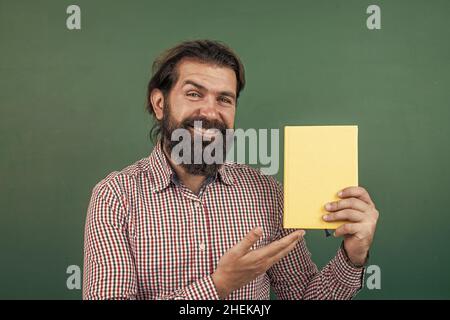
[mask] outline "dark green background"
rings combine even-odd
[[[360,184],[369,190],[381,214],[370,263],[379,265],[382,272],[382,290],[363,290],[358,299],[401,298],[450,298],[449,248],[450,230],[449,190],[450,78],[450,1],[367,1],[363,0],[293,1],[7,1],[0,0],[0,143],[1,147],[0,168],[0,298],[81,298],[81,290],[69,291],[66,287],[66,267],[72,264],[81,266],[85,215],[92,187],[111,171],[118,170],[149,154],[152,146],[148,138],[151,118],[144,111],[146,87],[153,58],[163,50],[184,39],[209,38],[225,41],[239,53],[246,67],[248,84],[238,106],[236,127],[245,128],[281,128],[286,125],[357,124],[359,128],[359,166]],[[310,231],[307,236],[314,260],[322,267],[334,254],[341,240],[326,239],[321,231]],[[69,31],[66,27],[66,7],[74,2],[82,8],[82,31]],[[371,31],[366,28],[366,7],[377,3],[382,9],[382,30]]]

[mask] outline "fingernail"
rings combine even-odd
[[[333,236],[336,237],[336,233],[334,231]]]
[[[343,194],[343,192],[341,191],[340,192],[339,190],[338,195],[340,198]]]
[[[323,218],[323,220],[327,221],[329,217],[329,215],[324,215]]]
[[[325,206],[326,209],[329,210],[331,209],[331,203],[327,203]]]

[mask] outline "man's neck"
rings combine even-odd
[[[180,165],[175,164],[166,150],[163,142],[162,144],[162,149],[170,165],[177,175],[178,179],[190,190],[195,194],[198,194],[203,184],[207,177],[200,175],[194,175],[189,173]]]

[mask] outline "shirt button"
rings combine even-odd
[[[199,208],[200,207],[200,203],[199,202],[195,202],[195,204],[194,204],[196,208]]]
[[[206,247],[204,243],[200,243],[199,248],[201,251],[205,251],[205,247]]]

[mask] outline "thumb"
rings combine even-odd
[[[263,231],[261,227],[256,227],[249,232],[239,243],[235,245],[234,249],[238,252],[243,255],[247,253],[250,249],[259,239],[262,235]]]

